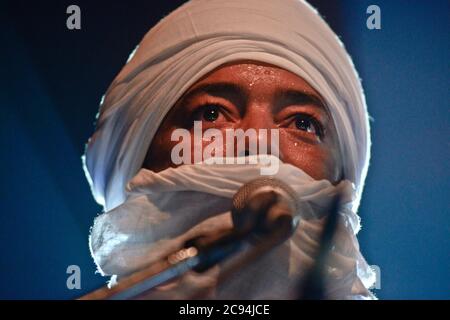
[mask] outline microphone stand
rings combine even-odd
[[[184,248],[156,263],[123,279],[113,288],[103,287],[80,298],[80,300],[94,300],[103,299],[118,300],[138,298],[144,294],[157,287],[181,276],[191,270],[202,272],[210,268],[247,247],[256,240],[256,245],[250,247],[249,252],[240,257],[224,270],[221,273],[218,279],[220,283],[243,266],[247,265],[288,238],[293,233],[292,216],[285,214],[281,214],[271,221],[269,226],[265,225],[263,229],[261,225],[265,218],[262,214],[251,223],[246,223],[238,229],[216,239],[195,238],[186,242]],[[275,208],[275,193],[262,194],[252,201],[259,204],[260,199],[265,206],[259,206],[257,211],[266,213]],[[200,289],[191,296],[191,299],[198,299],[205,294],[204,289]],[[253,211],[252,206],[247,206],[242,214],[251,214],[244,211]]]
[[[199,246],[199,248],[187,244],[186,248],[180,250],[176,253],[157,263],[145,269],[120,280],[119,284],[111,288],[103,287],[80,298],[80,300],[97,300],[101,299],[116,300],[123,300],[136,298],[160,285],[177,278],[190,270],[202,272],[249,246],[250,234],[244,235],[232,233],[205,247]],[[218,281],[221,282],[244,265],[247,265],[280,243],[286,232],[281,227],[276,229],[271,235],[260,240],[257,245],[251,247],[249,252],[235,261],[225,270],[221,272]],[[205,294],[204,289],[200,289],[192,295],[191,299],[198,299]]]
[[[299,284],[299,293],[298,300],[325,300],[326,298],[323,278],[325,262],[332,245],[332,242],[338,226],[339,218],[339,212],[341,201],[341,195],[337,194],[334,198],[331,204],[329,213],[326,220],[321,236],[320,246],[315,259],[315,263],[311,268],[304,278]]]
[[[112,300],[123,300],[135,298],[157,287],[181,276],[189,270],[203,271],[223,260],[229,256],[240,250],[242,243],[240,239],[241,235],[232,233],[222,238],[219,238],[218,242],[203,248],[199,245],[197,248],[193,243],[199,239],[192,239],[185,244],[184,248],[140,271],[136,272],[125,278],[121,279],[119,283],[111,288],[105,286],[80,298],[80,300],[101,300],[105,299]]]
[[[224,283],[233,273],[240,271],[266,254],[290,237],[292,228],[292,221],[284,221],[283,217],[279,217],[277,223],[277,225],[269,235],[257,240],[256,245],[250,245],[254,240],[251,235],[241,240],[241,249],[247,248],[249,250],[243,255],[234,260],[228,265],[223,267],[220,272],[216,283]],[[201,299],[206,296],[209,290],[208,288],[203,288],[201,289],[197,289],[188,299]]]

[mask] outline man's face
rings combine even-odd
[[[302,78],[281,68],[260,62],[242,61],[224,65],[211,72],[198,81],[180,98],[161,124],[148,151],[143,167],[157,172],[170,167],[176,167],[171,158],[171,150],[179,141],[171,141],[172,132],[176,129],[187,129],[193,133],[195,121],[201,121],[203,131],[214,127],[222,132],[225,138],[225,129],[239,129],[246,130],[252,128],[257,131],[261,129],[279,129],[279,156],[282,161],[293,165],[303,170],[315,179],[326,179],[334,183],[341,179],[341,160],[338,152],[336,131],[332,120],[320,95]],[[202,140],[203,149],[212,141]],[[225,156],[227,146],[224,138],[223,152]],[[191,146],[195,148],[193,140]]]

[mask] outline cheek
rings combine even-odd
[[[280,155],[283,162],[291,164],[301,169],[316,180],[326,179],[333,182],[337,180],[337,175],[336,164],[333,152],[326,144],[322,143],[314,144],[303,141],[293,136],[286,132],[280,130]]]
[[[202,162],[205,158],[204,156],[208,157],[213,156],[218,156],[225,157],[226,155],[230,155],[237,156],[236,151],[236,141],[232,142],[231,144],[227,144],[226,133],[225,135],[225,130],[221,130],[221,140],[213,142],[211,139],[202,137],[197,138],[198,140],[194,142],[194,136],[191,140],[191,163],[194,163],[194,154],[196,150],[201,153]],[[209,145],[211,145],[210,148],[205,148]],[[199,147],[201,144],[201,150]]]
[[[156,134],[153,139],[147,154],[146,159],[144,163],[144,167],[157,172],[161,171],[170,167],[174,167],[174,166],[171,160],[171,152],[173,148],[178,142],[176,141],[171,141],[171,136],[172,130],[166,129],[160,129]]]
[[[180,141],[171,141],[172,131],[177,128],[172,128],[170,129],[163,129],[156,134],[151,144],[145,166],[150,169],[156,171],[160,171],[170,167],[175,167],[180,166],[174,164],[171,158],[171,154],[174,147],[180,143]],[[191,149],[190,153],[191,157],[190,163],[194,163],[194,156],[196,152],[200,152],[201,160],[204,160],[203,156],[203,152],[208,145],[212,143],[212,141],[208,139],[203,139],[200,136],[196,142],[193,131],[191,135],[190,145]],[[226,145],[225,131],[222,131],[222,143],[221,147],[217,149],[222,151],[221,157],[227,155],[227,147],[231,148],[233,151],[234,145]],[[200,144],[202,148],[199,148]]]
[[[331,148],[325,143],[315,144],[303,141],[280,129],[280,155],[283,162],[291,164],[303,170],[309,175],[317,180],[326,179],[333,182],[338,180],[339,173],[337,169],[336,158]],[[174,146],[178,144],[178,141],[171,141],[171,134],[172,130],[163,130],[163,132],[158,132],[152,142],[146,167],[156,171],[160,171],[169,167],[176,167],[171,160],[171,152]],[[194,163],[194,155],[195,149],[199,145],[195,145],[193,135],[191,135],[191,163]],[[222,155],[225,156],[227,151],[226,141],[224,131],[222,131],[223,140],[222,151]],[[202,150],[212,142],[208,140],[201,140]],[[235,144],[227,146],[235,150]]]

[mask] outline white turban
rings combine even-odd
[[[335,123],[343,162],[344,177],[354,183],[356,188],[356,198],[352,205],[355,212],[358,207],[370,157],[370,134],[365,99],[357,73],[351,60],[339,39],[314,9],[304,1],[296,0],[192,0],[183,5],[164,18],[147,33],[132,56],[108,89],[101,104],[96,131],[88,143],[84,160],[86,172],[96,201],[109,210],[123,203],[126,197],[125,185],[140,169],[151,142],[164,117],[184,92],[204,75],[225,63],[243,59],[265,62],[285,69],[303,78],[322,95]]]

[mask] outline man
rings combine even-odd
[[[370,139],[368,117],[361,85],[351,60],[337,37],[312,7],[303,1],[293,0],[227,0],[189,1],[163,19],[149,31],[108,90],[102,103],[96,131],[88,143],[85,158],[86,172],[96,199],[107,211],[96,219],[90,239],[91,252],[102,274],[122,277],[154,263],[180,249],[186,241],[199,236],[209,236],[234,228],[230,215],[231,198],[241,186],[263,174],[263,169],[275,163],[276,170],[269,174],[290,186],[299,200],[299,223],[292,237],[256,262],[232,274],[226,282],[217,281],[227,262],[200,274],[190,273],[161,290],[169,290],[168,298],[187,298],[186,293],[201,287],[208,288],[208,298],[294,298],[298,281],[303,279],[314,263],[331,200],[338,194],[342,197],[339,226],[326,264],[326,296],[330,298],[372,298],[368,288],[374,280],[370,269],[360,253],[355,235],[359,229],[358,209],[370,155]]]

